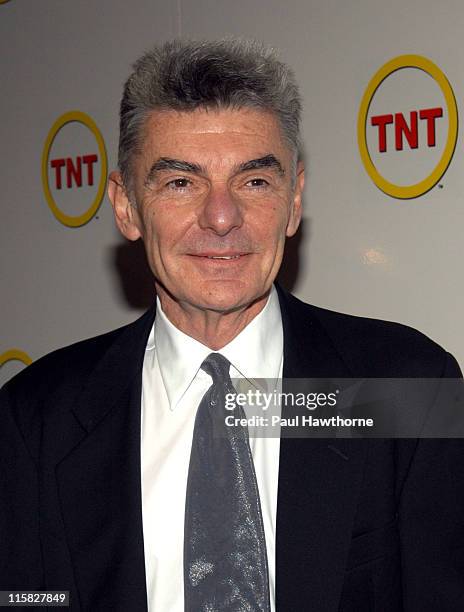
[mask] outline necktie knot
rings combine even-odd
[[[219,353],[210,353],[205,359],[202,364],[201,367],[205,372],[211,376],[213,380],[213,384],[223,384],[230,381],[230,375],[229,370],[231,365],[228,359]]]

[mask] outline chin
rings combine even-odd
[[[247,306],[259,300],[267,291],[261,292],[254,288],[246,286],[246,284],[235,281],[215,281],[211,282],[202,283],[202,291],[196,296],[197,300],[189,300],[200,308],[224,313],[233,311]]]

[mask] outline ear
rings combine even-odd
[[[286,230],[286,236],[289,237],[293,236],[296,232],[300,223],[302,215],[302,199],[304,184],[304,165],[302,161],[299,161],[297,167],[296,182],[292,199],[292,204]]]
[[[137,210],[131,202],[126,192],[120,173],[116,171],[112,171],[109,176],[108,189],[108,196],[112,205],[115,221],[118,228],[122,235],[133,242],[142,236],[142,227],[140,217]]]

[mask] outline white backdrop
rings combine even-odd
[[[1,122],[0,132],[2,213],[1,218],[1,355],[14,348],[23,350],[34,360],[53,349],[133,321],[152,298],[152,285],[139,247],[124,242],[117,236],[106,195],[97,213],[84,226],[68,228],[55,217],[46,201],[41,174],[42,153],[52,124],[67,111],[79,111],[91,117],[104,139],[110,168],[116,164],[118,108],[123,83],[134,60],[152,44],[174,37],[215,38],[230,34],[258,38],[281,49],[282,57],[294,67],[305,97],[304,128],[308,169],[304,223],[300,237],[293,242],[283,281],[302,299],[338,311],[403,322],[419,329],[450,350],[464,365],[464,330],[461,324],[464,301],[462,282],[464,161],[460,126],[455,151],[448,168],[433,188],[415,199],[401,200],[382,193],[365,170],[357,145],[357,122],[361,101],[370,80],[383,65],[402,54],[417,54],[433,62],[446,76],[454,93],[458,111],[464,113],[463,45],[464,5],[459,0],[391,0],[387,3],[376,0],[204,0],[168,2],[149,0],[76,0],[11,0],[0,3],[0,37],[2,65]],[[411,67],[394,73],[381,84],[373,99],[365,127],[372,158],[379,171],[404,185],[425,179],[439,159],[450,129],[447,103],[434,77]],[[405,139],[403,151],[394,150],[394,124],[387,125],[388,151],[376,153],[378,131],[370,122],[373,115],[402,113],[409,122],[411,110],[441,107],[444,115],[436,121],[436,148],[426,146],[426,122],[419,120],[419,146],[412,150]],[[99,155],[93,185],[86,184],[88,164],[82,164],[82,187],[77,187],[71,174],[71,189],[66,186],[66,165],[62,169],[62,189],[56,189],[56,169],[47,168],[52,195],[60,209],[70,215],[83,214],[92,204],[102,167]],[[94,137],[84,125],[75,122],[65,125],[53,141],[48,161],[99,154]],[[12,359],[0,368],[0,384],[25,366]]]

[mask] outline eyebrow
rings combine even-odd
[[[204,169],[200,165],[182,160],[173,159],[173,158],[163,157],[154,162],[146,176],[145,185],[146,186],[155,179],[156,175],[160,172],[168,170],[172,171],[173,170],[181,172],[186,172],[198,174],[204,173]]]
[[[145,186],[149,185],[155,178],[158,173],[164,171],[172,171],[187,172],[195,174],[206,174],[207,172],[201,165],[183,160],[173,159],[175,158],[162,157],[153,163],[145,179]],[[262,157],[250,160],[239,164],[235,169],[236,174],[252,170],[257,170],[265,168],[275,168],[281,176],[286,174],[279,160],[271,153]]]
[[[282,165],[276,157],[272,154],[268,154],[268,155],[255,159],[245,162],[239,165],[237,169],[237,173],[243,172],[251,170],[257,170],[265,168],[275,168],[281,176],[282,175],[286,174]]]

